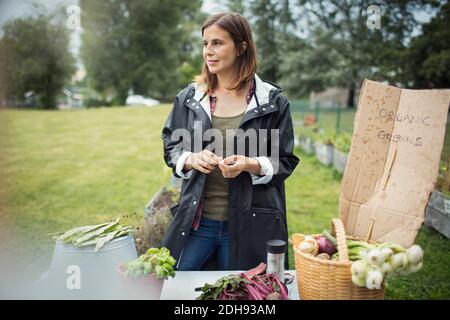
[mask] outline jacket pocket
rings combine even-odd
[[[241,255],[244,256],[250,252],[251,252],[247,266],[256,265],[260,262],[266,262],[267,255],[266,248],[266,242],[274,239],[278,239],[287,241],[287,233],[283,224],[280,211],[276,209],[272,208],[252,207],[246,218],[246,225],[245,230],[240,238],[239,244]]]
[[[254,215],[278,215],[279,218],[279,212],[278,210],[274,208],[260,207],[252,207],[251,210],[251,214]]]
[[[172,218],[175,217],[176,213],[177,214],[180,204],[179,203],[170,208],[170,212],[172,216]]]

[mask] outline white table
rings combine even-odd
[[[206,283],[214,284],[219,279],[225,276],[233,274],[239,274],[246,271],[177,271],[175,277],[165,280],[161,294],[160,300],[194,300],[202,293],[199,291],[195,291],[195,288],[201,287]],[[296,270],[288,270],[285,272],[294,276],[294,279],[292,283],[287,285],[289,293],[289,299],[294,300],[299,300],[299,296],[297,287]]]

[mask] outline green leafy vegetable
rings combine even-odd
[[[137,259],[127,263],[124,265],[125,269],[125,275],[128,276],[137,278],[153,274],[159,279],[171,277],[175,277],[175,272],[173,267],[177,261],[170,255],[170,252],[167,248],[163,247],[161,248],[152,248],[148,249],[146,253],[142,255]]]
[[[236,275],[229,275],[221,278],[213,285],[207,283],[199,289],[203,292],[196,300],[271,300],[275,299],[284,300],[289,300],[287,286],[280,280],[276,274],[264,274],[266,266],[263,262],[259,266],[244,273]]]
[[[121,225],[119,223],[119,217],[115,221],[94,225],[78,227],[71,229],[65,232],[61,232],[50,234],[55,240],[74,245],[78,247],[82,247],[91,245],[95,245],[95,253],[99,250],[108,242],[114,239],[128,235],[132,232],[133,228],[134,227]]]

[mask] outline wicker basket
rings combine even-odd
[[[339,260],[325,260],[317,258],[309,254],[305,254],[294,247],[295,257],[295,265],[297,276],[299,295],[302,300],[367,300],[384,299],[384,288],[371,290],[366,288],[359,287],[353,284],[351,278],[351,262],[348,257],[348,251],[344,226],[340,219],[332,219],[332,231],[335,235],[337,240],[337,247],[339,254]],[[312,236],[320,236],[320,234]]]

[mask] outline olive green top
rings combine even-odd
[[[229,216],[228,209],[228,203],[229,179],[223,177],[222,173],[219,167],[217,166],[214,171],[207,176],[205,187],[202,209],[202,216],[208,219],[219,221],[227,221]],[[223,151],[222,155],[215,153],[219,156],[225,157],[230,156],[225,153],[226,147],[226,129],[236,129],[232,131],[233,135],[228,134],[230,140],[234,136],[234,132],[239,126],[245,112],[241,113],[243,114],[231,117],[219,117],[212,114],[212,127],[218,130],[222,133],[223,141]]]

